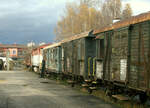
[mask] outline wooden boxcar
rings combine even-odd
[[[58,74],[61,73],[62,68],[60,67],[62,66],[61,63],[62,56],[61,52],[62,54],[61,47],[61,43],[55,43],[53,44],[48,46],[44,48],[44,55],[46,59],[46,69],[48,73]]]
[[[103,80],[106,81],[111,82],[115,85],[123,86],[129,88],[127,89],[134,90],[140,92],[144,92],[149,93],[150,89],[150,37],[150,14],[149,12],[131,18],[123,21],[118,22],[109,27],[104,28],[99,30],[95,30],[94,34],[97,36],[97,45],[96,43],[97,49],[96,70],[96,74],[98,78]]]
[[[92,33],[93,31],[89,32],[86,32],[69,38],[62,41],[61,45],[62,49],[62,72],[66,75],[74,76],[75,77],[79,77],[88,78],[92,76],[93,74],[93,61],[95,60],[96,50],[95,52],[96,44],[96,43],[94,35]]]

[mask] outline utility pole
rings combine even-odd
[[[7,71],[9,71],[9,66],[10,68],[9,63],[9,57],[10,53],[9,52],[9,48],[6,53],[6,59]]]

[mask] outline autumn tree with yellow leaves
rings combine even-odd
[[[121,19],[124,20],[130,18],[132,15],[132,10],[130,4],[127,3],[125,6],[124,10],[123,10]]]
[[[57,22],[57,25],[55,29],[56,39],[58,41],[59,41],[70,36],[94,29],[98,29],[109,25],[112,24],[114,18],[121,18],[123,19],[126,15],[127,18],[133,14],[129,14],[129,16],[127,16],[129,11],[127,10],[129,9],[128,7],[123,10],[123,12],[121,11],[122,9],[122,5],[121,0],[80,0],[80,4],[76,4],[75,2],[67,4],[66,5],[65,9],[64,16],[62,16],[61,20]]]
[[[102,22],[101,23],[102,16],[100,12],[101,11],[99,11],[92,7],[87,7],[89,6],[83,3],[78,6],[74,4],[68,4],[66,5],[65,16],[64,15],[60,21],[59,20],[55,29],[56,36],[56,40],[58,40],[58,41],[73,35],[78,34],[82,32],[89,31],[89,30],[99,28],[97,27],[101,26]]]

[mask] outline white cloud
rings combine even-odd
[[[149,11],[150,11],[150,0],[125,0],[127,1],[123,1],[123,5],[127,3],[130,3],[133,11],[134,16],[135,15]]]

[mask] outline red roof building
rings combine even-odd
[[[23,58],[26,53],[27,49],[27,46],[26,45],[12,44],[0,44],[0,56],[5,57],[6,57],[7,51],[9,51],[9,57],[12,58]]]

